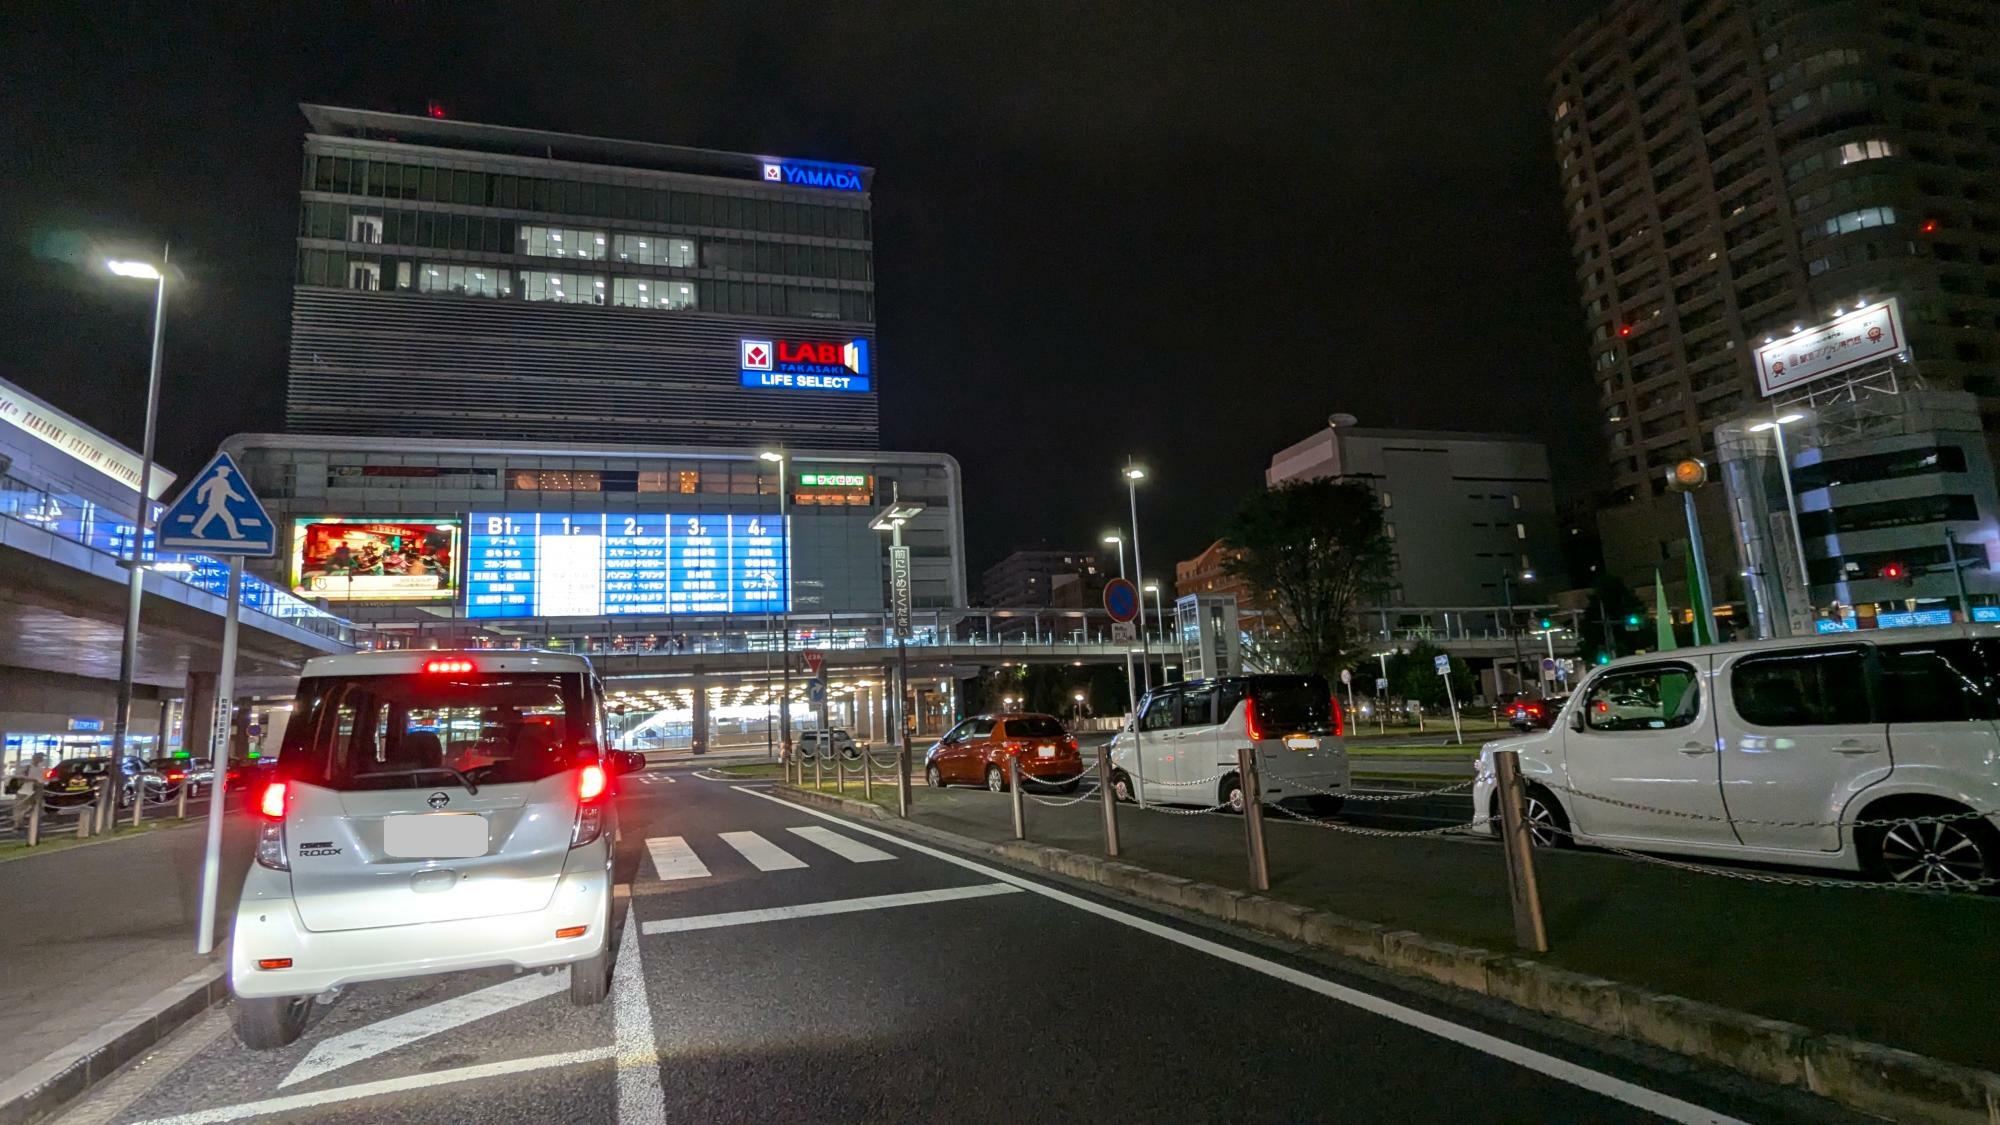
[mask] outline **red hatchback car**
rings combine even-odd
[[[1006,791],[1009,757],[1018,760],[1021,777],[1069,792],[1077,789],[1084,769],[1077,741],[1053,715],[1028,713],[983,714],[966,719],[940,738],[928,751],[926,759],[926,780],[933,789],[953,784],[982,784],[992,792]]]

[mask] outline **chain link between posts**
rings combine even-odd
[[[1893,827],[1906,824],[1941,824],[1964,820],[1976,820],[2000,816],[2000,810],[1851,820],[1795,821],[1770,820],[1717,816],[1683,810],[1663,809],[1593,793],[1551,781],[1537,780],[1535,784],[1585,800],[1649,814],[1684,820],[1775,828],[1805,829],[1812,828],[1856,828]]]
[[[1449,794],[1468,789],[1474,784],[1476,779],[1437,788],[1412,790],[1407,792],[1363,793],[1351,791],[1326,790],[1306,782],[1279,776],[1272,779],[1273,783],[1303,789],[1317,794],[1354,801],[1369,802],[1384,802],[1405,800]]]
[[[1308,814],[1285,806],[1265,806],[1278,815],[1327,830],[1365,837],[1390,838],[1440,837],[1482,828],[1493,823],[1494,817],[1475,817],[1467,822],[1426,829],[1382,829],[1343,824]]]

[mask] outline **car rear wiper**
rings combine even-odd
[[[372,771],[353,775],[357,780],[377,778],[421,776],[426,774],[443,773],[453,775],[469,794],[476,795],[479,787],[464,773],[451,767],[438,766],[436,767],[422,767],[392,771]]]

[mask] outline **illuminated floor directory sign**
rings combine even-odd
[[[472,513],[468,522],[466,616],[476,618],[663,615],[785,612],[785,544],[784,524],[774,515],[630,513],[514,513]]]

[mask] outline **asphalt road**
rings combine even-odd
[[[616,873],[630,888],[611,1000],[593,1009],[571,1008],[560,977],[492,971],[351,988],[319,1007],[305,1038],[285,1049],[252,1053],[235,1042],[224,1009],[206,1015],[72,1109],[65,1122],[214,1122],[276,1117],[289,1121],[675,1122],[1368,1121],[1847,1121],[1827,1104],[1579,1033],[1340,970],[1257,942],[926,847],[774,798],[768,787],[711,781],[678,769],[631,778],[620,804],[624,837]]]

